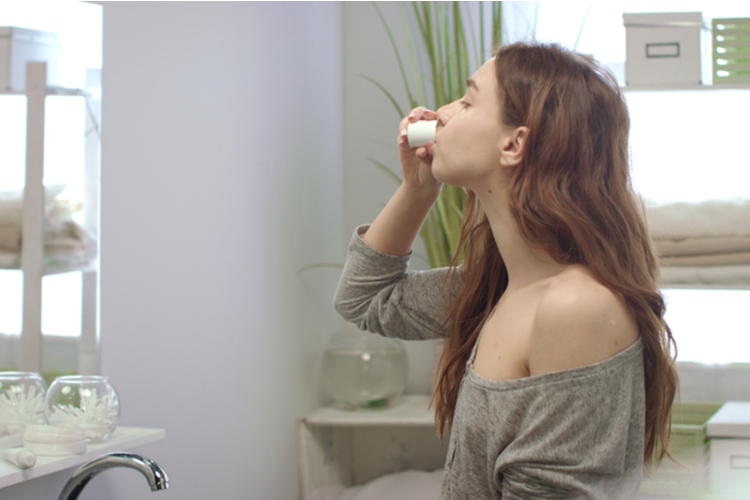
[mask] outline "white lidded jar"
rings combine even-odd
[[[328,397],[332,399],[335,406],[352,410],[359,408],[378,407],[386,406],[394,402],[404,391],[408,374],[408,359],[400,340],[387,338],[375,334],[359,333],[334,334],[324,353],[322,376],[323,387]]]

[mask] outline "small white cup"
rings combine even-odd
[[[410,123],[407,127],[407,140],[411,148],[425,146],[435,140],[437,121],[433,120],[427,121],[423,120],[418,122]]]

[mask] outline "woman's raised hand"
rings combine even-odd
[[[432,157],[429,152],[429,146],[422,146],[414,148],[410,147],[407,140],[407,128],[409,124],[422,120],[436,120],[437,116],[435,112],[423,107],[417,107],[410,112],[408,116],[404,117],[400,123],[398,140],[399,154],[402,167],[404,182],[412,188],[420,188],[422,187],[433,188],[440,186],[440,182],[434,178],[431,171]]]
[[[410,147],[407,140],[407,127],[409,123],[425,120],[436,120],[438,115],[434,112],[421,107],[415,109],[401,121],[399,128],[398,145],[404,180],[386,205],[363,236],[364,241],[376,250],[389,255],[408,255],[412,247],[422,225],[440,192],[442,184],[434,178],[431,171],[432,157],[429,152],[429,145],[415,148]]]

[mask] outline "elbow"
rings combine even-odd
[[[346,300],[337,293],[334,297],[333,304],[335,310],[345,321],[353,323],[361,330],[367,329],[366,328],[365,314],[362,313],[362,305],[357,302],[350,299]]]

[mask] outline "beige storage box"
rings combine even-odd
[[[714,495],[720,495],[724,498],[750,498],[750,402],[728,401],[709,420],[707,424],[707,436],[710,440],[710,459],[709,492]]]
[[[47,86],[61,86],[60,70],[61,47],[56,33],[13,27],[0,27],[0,91],[5,92],[11,91],[20,92],[25,91],[26,69],[26,62],[47,62]]]
[[[623,19],[626,30],[626,47],[625,80],[627,86],[643,86],[654,85],[661,86],[710,85],[712,69],[711,46],[711,31],[701,12],[685,13],[624,13]]]

